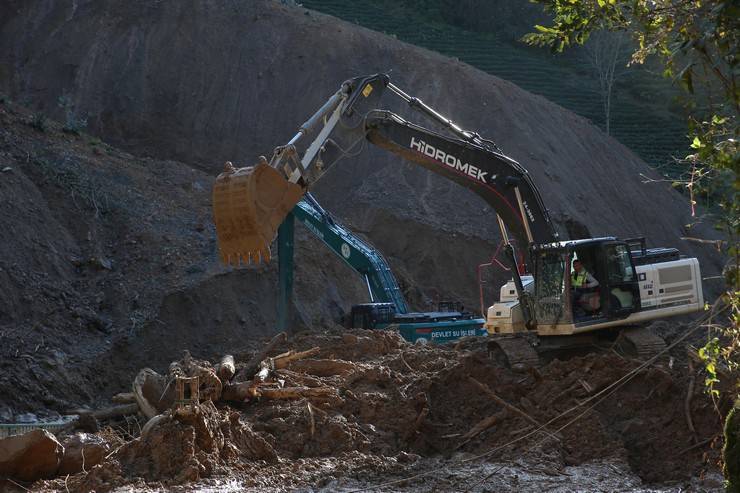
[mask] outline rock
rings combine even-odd
[[[110,450],[109,444],[102,438],[96,435],[85,433],[77,433],[67,438],[64,442],[64,454],[58,469],[58,475],[75,474],[82,471],[89,471],[92,467],[101,462]]]
[[[38,479],[54,477],[64,453],[64,448],[52,434],[45,430],[38,429],[21,435],[12,436],[0,440],[0,475],[23,481],[34,481]]]

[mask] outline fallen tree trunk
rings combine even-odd
[[[137,403],[127,404],[98,410],[91,412],[92,416],[99,420],[110,419],[123,416],[135,414],[139,412],[139,407]]]
[[[248,399],[255,397],[254,386],[256,385],[251,381],[246,382],[232,383],[224,384],[221,397],[224,400],[242,402]]]
[[[290,369],[297,372],[307,373],[323,377],[347,374],[356,369],[357,365],[351,362],[342,360],[324,359],[317,359],[305,360],[293,361],[290,365]]]
[[[131,403],[136,402],[136,395],[132,392],[127,392],[125,393],[119,393],[113,396],[111,400],[115,403]]]

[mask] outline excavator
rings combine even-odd
[[[501,289],[499,301],[487,309],[485,326],[494,346],[512,367],[537,365],[542,347],[565,345],[583,335],[606,332],[614,327],[639,356],[652,355],[665,347],[664,341],[645,326],[646,322],[699,311],[704,305],[698,259],[682,257],[675,248],[647,248],[644,238],[624,240],[612,237],[565,240],[559,237],[540,194],[525,167],[503,153],[495,143],[461,126],[391,82],[388,74],[376,74],[349,79],[311,116],[285,145],[276,147],[269,162],[263,155],[255,166],[236,169],[230,166],[215,181],[213,192],[214,217],[222,260],[228,264],[268,261],[276,230],[295,205],[329,168],[344,157],[356,155],[365,143],[373,144],[462,186],[483,198],[495,212],[492,222],[499,227],[512,277]],[[430,120],[434,130],[409,121],[390,110],[379,108],[382,96],[389,93]],[[598,285],[587,289],[575,285],[572,268],[576,260],[586,266]]]
[[[278,229],[279,288],[278,330],[287,329],[289,308],[292,295],[294,235],[294,224],[296,220],[302,224],[333,253],[360,276],[367,289],[370,302],[354,305],[350,310],[349,325],[354,328],[373,329],[396,329],[407,341],[422,344],[433,342],[445,342],[468,336],[483,336],[487,334],[483,319],[463,310],[459,303],[448,301],[440,301],[436,312],[412,312],[388,263],[380,252],[338,221],[318,203],[311,193],[307,192],[288,215]]]

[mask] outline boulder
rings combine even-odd
[[[20,435],[11,436],[0,440],[0,475],[23,481],[34,481],[38,479],[55,477],[64,452],[64,448],[54,435],[45,430],[39,429]]]
[[[75,474],[82,471],[89,471],[92,467],[101,462],[110,451],[110,446],[104,439],[93,434],[79,432],[69,437],[64,442],[64,454],[58,469],[58,475]]]

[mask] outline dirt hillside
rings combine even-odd
[[[691,228],[686,199],[663,182],[645,183],[646,176],[657,178],[636,155],[583,119],[543,99],[464,64],[322,14],[269,1],[67,1],[6,1],[0,9],[0,89],[44,112],[63,118],[56,101],[67,93],[78,113],[87,115],[90,131],[133,153],[188,162],[213,175],[227,159],[246,164],[290,138],[300,123],[346,78],[360,74],[391,70],[393,81],[466,126],[494,140],[531,172],[562,231],[575,236],[590,235],[647,236],[650,246],[677,246],[687,255],[698,255],[706,276],[716,275],[722,263],[711,248],[681,241],[682,236],[712,237],[715,233],[705,226]],[[314,190],[323,204],[373,240],[399,272],[408,272],[423,293],[419,302],[434,301],[435,291],[477,307],[476,265],[486,260],[498,240],[493,212],[478,197],[425,171],[403,165],[384,151],[373,149],[334,168]],[[436,246],[419,252],[418,244]]]
[[[252,339],[275,331],[277,278],[275,266],[228,271],[218,263],[210,206],[211,176],[180,162],[136,158],[87,135],[75,135],[64,131],[59,123],[39,119],[16,104],[0,103],[0,230],[4,232],[0,247],[0,410],[3,421],[28,411],[60,411],[108,398],[99,389],[126,389],[139,367],[164,365],[186,348],[205,358],[231,347],[249,344]],[[318,262],[313,253],[319,247],[312,238],[304,237],[298,246],[296,326],[332,326],[347,298],[362,298],[362,286],[341,262],[330,257]]]

